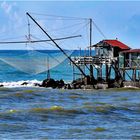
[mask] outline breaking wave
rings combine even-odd
[[[27,80],[23,81],[25,80],[13,82],[1,82],[0,85],[2,87],[10,88],[21,87],[36,87],[36,86],[41,84],[43,82],[38,80],[34,79],[36,80]]]

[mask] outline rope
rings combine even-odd
[[[104,38],[105,40],[107,38],[101,30],[95,23],[95,22],[92,21],[93,25],[95,26],[98,31]]]
[[[27,40],[30,41],[31,40],[30,36],[31,38],[30,27],[30,23],[29,18],[26,14],[28,25],[28,35]]]
[[[62,18],[64,19],[62,20],[88,20],[88,18],[84,18],[74,17],[65,16],[51,15],[47,14],[35,13],[31,13],[31,14],[43,16],[49,17]]]
[[[56,31],[63,30],[69,28],[67,29],[72,28],[76,26],[84,24],[82,23],[76,23],[78,24],[69,25],[71,26],[66,26],[62,28],[58,28],[49,30],[47,31]]]

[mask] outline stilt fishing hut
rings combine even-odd
[[[137,70],[140,70],[140,60],[139,62],[140,54],[140,50],[131,50],[131,48],[118,40],[117,39],[113,40],[103,40],[98,43],[94,45],[92,45],[92,19],[89,19],[90,30],[89,35],[89,55],[87,56],[81,56],[74,58],[69,57],[67,54],[55,41],[39,24],[28,12],[27,14],[32,20],[44,33],[54,44],[70,61],[73,66],[74,68],[74,66],[79,70],[81,75],[82,75],[81,81],[79,83],[78,88],[81,88],[81,84],[84,88],[88,86],[87,88],[93,88],[99,84],[106,84],[108,88],[109,87],[121,87],[124,83],[126,70],[128,69],[133,71],[133,74],[131,80],[135,82],[136,80],[140,81],[137,77]],[[111,70],[114,69],[115,75],[114,79],[112,81],[111,76]],[[87,72],[80,67],[83,66],[85,70],[85,66],[89,71],[88,75]],[[95,55],[92,55],[92,48],[95,48]],[[95,68],[97,70],[97,74],[95,79],[95,74],[94,72]],[[102,73],[103,69],[106,73],[104,78]],[[121,61],[123,62],[122,65],[124,67],[121,67]],[[105,66],[105,69],[102,67]],[[122,74],[122,70],[123,72],[123,77]],[[129,61],[129,63],[126,62]],[[140,73],[139,76],[140,78]]]
[[[103,40],[98,43],[92,46],[95,47],[96,55],[96,56],[103,57],[108,57],[113,59],[116,60],[119,55],[119,52],[126,50],[130,50],[130,48],[128,46],[116,39],[117,40]]]
[[[123,51],[130,50],[130,48],[128,46],[121,42],[117,39],[113,40],[103,40],[96,44],[92,46],[95,47],[95,51],[96,53],[94,59],[95,62],[93,63],[97,65],[97,77],[98,81],[100,78],[101,80],[104,79],[107,83],[109,79],[110,81],[111,75],[111,70],[114,70],[114,74],[115,80],[121,79],[122,78],[121,74],[119,70],[118,63],[118,57],[120,52]],[[102,73],[104,69],[102,68],[104,65],[106,73],[105,77],[103,77]]]
[[[124,86],[131,86],[140,87],[140,49],[133,49],[129,50],[123,51],[119,53],[119,67],[122,73],[124,82]]]
[[[106,84],[110,87],[112,83],[112,80],[110,83],[111,76],[111,72],[113,68],[115,74],[114,81],[118,83],[118,79],[119,81],[121,78],[121,82],[123,79],[119,69],[118,59],[119,53],[123,51],[127,51],[130,50],[130,47],[129,47],[123,43],[116,39],[114,40],[103,40],[96,44],[91,47],[94,48],[95,48],[95,54],[92,56],[82,56],[74,58],[74,62],[78,65],[82,67],[84,66],[85,67],[89,70],[90,74],[89,74],[91,78],[91,73],[94,75],[92,75],[94,80],[90,80],[94,82],[96,77],[96,83],[90,83],[92,86],[92,84],[94,85],[99,83]],[[103,73],[105,70],[105,75],[103,75]],[[119,86],[122,84],[120,83],[118,86]],[[96,69],[96,73],[95,75],[95,71]],[[92,65],[92,70],[91,68]]]

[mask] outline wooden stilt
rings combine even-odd
[[[133,69],[133,71],[132,78],[135,83],[136,80],[136,69]]]
[[[111,66],[109,66],[109,70],[108,75],[109,79],[111,79]]]
[[[75,68],[73,64],[73,82],[75,79]]]
[[[108,81],[109,77],[108,68],[108,64],[106,64],[106,83]]]
[[[123,69],[123,81],[125,81],[125,69]]]
[[[93,76],[93,67],[94,66],[90,65],[90,77],[92,80]]]
[[[47,59],[47,70],[48,68],[47,73],[47,79],[50,79],[50,74],[49,61],[49,56]]]

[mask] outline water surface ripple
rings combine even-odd
[[[0,135],[1,139],[140,139],[140,90],[125,90],[121,89],[115,90],[101,90],[97,91],[95,90],[91,91],[77,90],[55,90],[40,88],[0,88]]]

